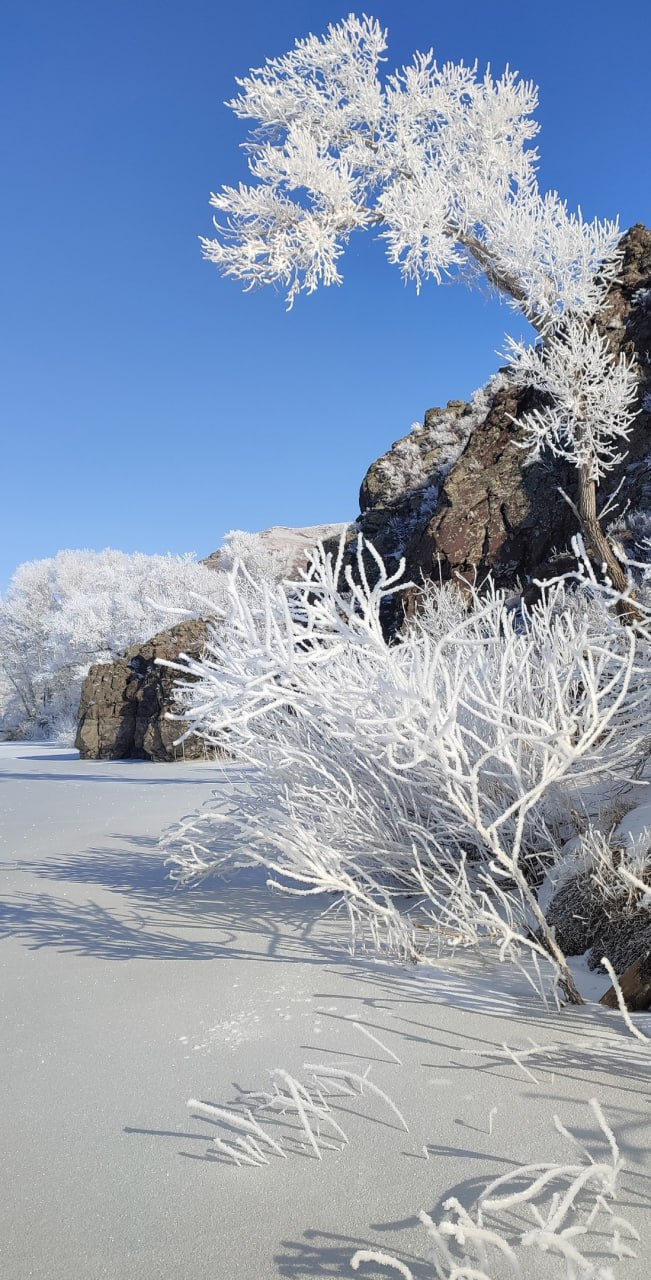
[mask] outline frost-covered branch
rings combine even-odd
[[[229,103],[236,115],[254,124],[245,148],[254,184],[226,187],[212,196],[217,236],[201,240],[205,256],[250,287],[278,282],[288,288],[290,306],[298,292],[341,282],[340,259],[353,231],[378,226],[389,257],[418,288],[428,276],[438,281],[452,270],[470,263],[542,329],[568,308],[593,311],[613,270],[619,233],[616,223],[586,221],[570,212],[556,193],[541,194],[536,179],[537,89],[508,68],[498,79],[474,66],[436,62],[432,53],[417,53],[410,64],[390,75],[381,75],[387,46],[386,33],[375,19],[352,15],[323,34],[296,41],[294,49],[237,81],[241,92]]]

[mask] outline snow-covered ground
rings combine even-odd
[[[599,1263],[624,1280],[647,1280],[651,1247],[651,1054],[628,1035],[617,1015],[593,1006],[546,1015],[517,976],[467,960],[410,970],[347,953],[346,924],[317,914],[329,903],[273,896],[252,872],[190,892],[175,892],[167,880],[156,841],[162,829],[202,803],[216,786],[228,804],[230,770],[207,765],[79,762],[74,752],[38,745],[0,746],[2,853],[2,1123],[0,1275],[7,1280],[154,1280],[252,1280],[348,1276],[356,1248],[384,1249],[408,1263],[418,1280],[435,1275],[421,1260],[426,1250],[418,1209],[437,1215],[450,1194],[469,1206],[483,1182],[522,1162],[565,1159],[569,1147],[552,1123],[555,1113],[602,1158],[609,1144],[597,1138],[588,1099],[599,1098],[626,1160],[619,1207],[642,1235],[637,1260],[615,1261],[605,1252],[606,1234],[595,1237]],[[268,1084],[267,1069],[281,1067],[305,1079],[304,1062],[331,1063],[364,1073],[393,1099],[410,1127],[407,1134],[381,1098],[343,1097],[335,1115],[351,1141],[343,1150],[324,1150],[320,1161],[282,1117],[269,1130],[285,1142],[288,1158],[260,1168],[234,1166],[209,1147],[216,1126],[187,1112],[190,1096],[225,1106]],[[559,1259],[530,1254],[525,1280],[562,1275]],[[532,1050],[532,1041],[546,1048],[516,1063],[504,1048]],[[387,1270],[369,1263],[358,1274],[386,1277]],[[637,1022],[651,1035],[651,1015]],[[494,1280],[511,1274],[506,1260]]]

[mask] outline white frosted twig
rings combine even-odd
[[[607,957],[602,957],[601,963],[611,978],[611,982],[617,999],[619,1010],[627,1027],[636,1038],[648,1044],[650,1040],[634,1024],[627,1007],[619,981],[611,963]]]
[[[492,1136],[493,1126],[493,1120],[498,1110],[497,1106],[491,1108],[489,1113],[488,1124],[488,1130],[489,1136]]]
[[[613,1133],[604,1116],[601,1106],[596,1097],[589,1099],[589,1104],[601,1129],[609,1144],[611,1151],[614,1169],[621,1167],[621,1158],[617,1142]]]
[[[263,1164],[269,1165],[269,1160],[262,1152],[258,1144],[254,1141],[252,1137],[248,1137],[238,1136],[235,1140],[237,1146],[246,1154],[253,1157],[258,1165]]]
[[[275,1069],[272,1074],[280,1079],[285,1083],[296,1108],[297,1113],[307,1137],[318,1159],[322,1159],[321,1152],[307,1117],[303,1100],[300,1095],[297,1084],[291,1076],[285,1071],[281,1069]]]
[[[385,1102],[400,1121],[405,1131],[409,1133],[409,1128],[403,1116],[395,1104],[385,1092],[368,1079],[367,1075],[361,1075],[347,1069],[332,1068],[325,1064],[304,1064],[305,1070],[311,1071],[318,1077],[323,1076],[327,1078],[340,1076],[359,1085],[360,1093],[364,1093],[364,1086]]]
[[[250,1156],[256,1156],[263,1165],[269,1165],[269,1161],[258,1144],[255,1138],[249,1137],[245,1138],[235,1138],[235,1141],[242,1150],[247,1152]]]
[[[395,1062],[399,1065],[402,1065],[400,1058],[377,1037],[363,1025],[356,1021],[353,1021],[353,1026],[372,1041],[375,1045],[381,1049]]]
[[[260,1168],[260,1161],[240,1150],[238,1150],[219,1138],[216,1137],[212,1140],[214,1147],[226,1154],[233,1160],[236,1165],[240,1166],[242,1162],[251,1166]]]
[[[584,1176],[595,1177],[605,1172],[609,1182],[612,1172],[609,1166],[593,1164],[589,1166],[581,1165],[566,1165],[551,1163],[543,1165],[531,1165],[515,1171],[511,1171],[495,1180],[485,1189],[480,1198],[480,1203],[483,1209],[495,1212],[532,1200],[551,1182],[560,1177],[571,1178],[576,1181]],[[504,1196],[490,1199],[491,1194],[499,1187],[511,1183],[515,1179],[529,1178],[536,1174],[534,1180],[528,1183],[519,1191],[513,1191]]]
[[[463,1248],[468,1242],[479,1247],[484,1252],[487,1245],[491,1245],[506,1258],[510,1264],[512,1272],[517,1280],[522,1280],[522,1272],[516,1255],[507,1240],[497,1232],[475,1223],[464,1213],[463,1220],[456,1222],[447,1222],[440,1225],[440,1231],[442,1235],[454,1238]]]
[[[221,1120],[234,1127],[244,1131],[257,1137],[283,1158],[287,1158],[286,1154],[281,1147],[254,1119],[250,1111],[247,1114],[247,1118],[229,1109],[205,1103],[195,1099],[190,1099],[187,1104],[188,1108],[197,1112],[207,1118]]]
[[[594,1164],[594,1159],[577,1137],[568,1130],[562,1123],[558,1115],[553,1115],[553,1122],[558,1132],[567,1140],[578,1148],[583,1156],[590,1162]]]
[[[361,1263],[368,1262],[373,1262],[393,1270],[403,1277],[403,1280],[414,1280],[412,1271],[403,1263],[397,1259],[380,1251],[366,1250],[358,1250],[351,1259],[351,1266],[353,1270],[357,1271]]]
[[[521,1056],[526,1056],[530,1051],[523,1051],[522,1055],[511,1049],[506,1042],[502,1042],[504,1050],[513,1063],[536,1085],[540,1084],[539,1080],[532,1073],[524,1064],[521,1060]]]
[[[320,1140],[320,1123],[328,1124],[342,1140],[345,1146],[348,1142],[347,1135],[335,1120],[329,1108],[322,1108],[316,1105],[310,1094],[301,1083],[282,1069],[274,1069],[270,1074],[284,1084],[289,1092],[289,1098],[282,1094],[273,1101],[277,1105],[291,1102],[296,1111],[310,1143],[321,1160],[321,1154],[310,1123],[309,1116],[313,1117],[316,1123],[317,1135]],[[329,1149],[334,1149],[328,1141]]]
[[[523,1247],[535,1246],[543,1252],[558,1252],[569,1262],[577,1264],[585,1274],[587,1264],[584,1255],[571,1243],[566,1234],[557,1234],[552,1230],[535,1229],[524,1234],[520,1240]]]
[[[299,1094],[305,1115],[314,1115],[316,1121],[329,1125],[342,1140],[344,1144],[348,1144],[348,1137],[334,1118],[330,1109],[327,1105],[322,1108],[317,1105],[309,1092],[301,1082],[282,1069],[275,1069],[270,1072],[277,1089],[276,1079],[281,1080],[290,1091],[290,1098],[280,1092],[275,1100],[276,1105],[287,1104],[291,1099],[297,1111],[296,1098]],[[299,1112],[299,1117],[303,1124],[303,1120]]]

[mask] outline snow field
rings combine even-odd
[[[216,788],[226,807],[237,771],[205,765],[79,762],[71,752],[19,745],[2,747],[4,896],[3,909],[3,1125],[1,1272],[12,1280],[81,1277],[248,1280],[353,1275],[349,1262],[358,1249],[393,1256],[419,1280],[437,1274],[424,1260],[428,1244],[419,1209],[439,1221],[450,1196],[468,1209],[487,1182],[520,1165],[548,1161],[582,1164],[583,1157],[554,1126],[554,1114],[601,1163],[612,1155],[588,1102],[597,1096],[626,1165],[614,1209],[642,1235],[637,1258],[619,1261],[607,1252],[607,1233],[599,1220],[592,1260],[621,1278],[646,1279],[651,1077],[649,1049],[630,1040],[617,1015],[593,1006],[547,1014],[518,974],[468,958],[422,970],[348,954],[347,922],[319,915],[319,902],[269,894],[261,873],[249,871],[184,892],[174,892],[161,865],[157,839],[162,828],[198,806]],[[308,1063],[370,1079],[394,1103],[408,1124],[408,1134],[385,1100],[331,1074],[332,1116],[349,1141],[323,1129],[320,1160],[292,1109],[257,1112],[251,1093],[274,1089],[269,1070],[284,1071],[309,1088]],[[233,1144],[233,1130],[185,1104],[189,1099],[254,1117],[284,1149],[287,1159],[261,1145],[269,1164],[237,1166],[212,1140]],[[529,1249],[524,1272],[528,1280],[562,1275],[560,1259]],[[521,1205],[511,1208],[506,1234],[536,1225]],[[360,1260],[358,1274],[380,1279],[388,1268]],[[503,1255],[492,1279],[511,1274]],[[638,1026],[650,1033],[651,1017],[639,1017]]]

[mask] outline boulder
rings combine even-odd
[[[174,662],[182,652],[193,657],[200,657],[207,634],[207,622],[190,619],[161,632],[144,644],[131,647],[122,658],[110,663],[96,664],[91,668],[82,689],[76,745],[83,759],[139,758],[160,761],[205,758],[205,744],[199,738],[191,737],[178,746],[173,745],[186,729],[185,723],[166,719],[166,714],[176,709],[175,685],[178,680],[192,678],[155,663],[158,658]]]

